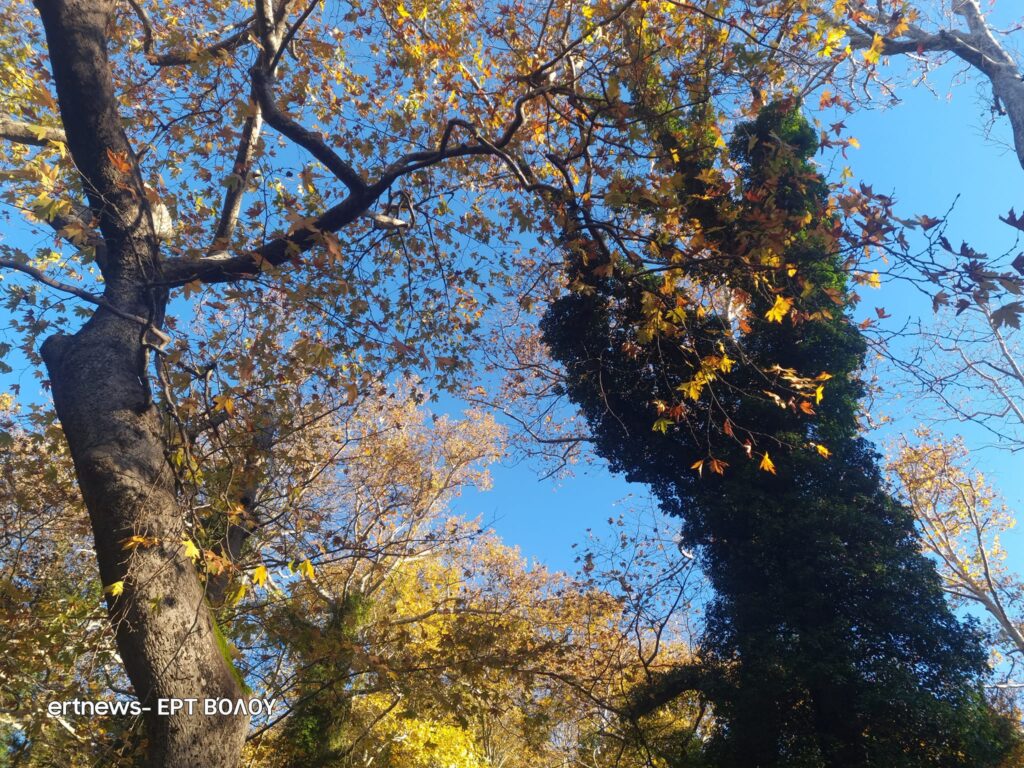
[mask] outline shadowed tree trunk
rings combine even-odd
[[[140,701],[153,710],[147,714],[150,766],[235,766],[248,730],[248,718],[178,714],[157,716],[157,698],[243,698],[234,670],[220,649],[203,587],[181,544],[186,535],[162,438],[160,420],[148,394],[144,340],[148,325],[159,327],[167,296],[148,287],[159,273],[158,241],[133,153],[121,128],[105,45],[105,31],[115,4],[90,0],[39,0],[37,4],[44,26],[68,145],[79,171],[107,248],[100,266],[104,275],[106,308],[102,308],[73,336],[57,335],[45,341],[42,351],[51,381],[56,409],[71,451],[94,533],[100,572],[120,654]],[[126,548],[125,541],[133,536],[146,537],[147,544]]]

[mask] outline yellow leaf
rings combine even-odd
[[[860,149],[861,145],[858,139],[851,137],[847,139],[848,145],[858,149]]]
[[[233,415],[234,409],[234,404],[233,400],[230,396],[223,394],[219,394],[214,397],[214,411],[224,410],[229,416]]]
[[[877,289],[881,288],[881,282],[879,273],[876,270],[867,276],[865,281],[868,286],[872,288]]]
[[[397,7],[397,11],[398,15],[402,18],[410,18],[410,14],[401,2]]]
[[[866,61],[871,64],[877,64],[884,48],[884,41],[882,37],[876,33],[871,44],[870,48],[863,52],[863,56]]]
[[[770,460],[769,453],[765,452],[759,465],[759,468],[764,471],[768,472],[774,475],[776,472],[775,466],[771,459]]]
[[[814,444],[814,446],[819,455],[820,455],[824,458],[829,458],[832,452],[826,447],[820,444]]]
[[[704,460],[699,460],[691,465],[691,469],[697,470],[699,475],[702,475],[702,471],[704,463]]]
[[[824,386],[819,384],[815,391],[815,403],[819,405],[823,398],[823,394]]]
[[[312,580],[314,577],[314,567],[308,559],[302,562],[298,567],[299,574],[308,579]]]
[[[239,582],[227,598],[231,605],[236,605],[244,598],[246,591],[246,586],[245,582]]]
[[[156,538],[137,535],[135,535],[125,539],[122,543],[122,549],[127,550],[133,550],[138,547],[147,547],[155,545],[158,541]]]
[[[123,591],[124,585],[124,581],[118,581],[104,587],[104,593],[115,597],[121,595]]]
[[[266,584],[268,577],[268,569],[262,564],[254,569],[252,576],[252,582],[258,586],[262,587]]]
[[[777,296],[773,305],[764,316],[771,322],[776,322],[781,323],[782,319],[787,315],[792,307],[792,300],[782,296]]]
[[[185,556],[194,561],[198,559],[200,555],[200,551],[196,546],[191,539],[186,538],[182,540]]]
[[[694,379],[676,388],[683,392],[684,392],[687,397],[693,400],[699,400],[704,384],[705,383],[697,379]]]

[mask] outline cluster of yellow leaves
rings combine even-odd
[[[970,455],[961,437],[948,440],[925,429],[915,431],[915,442],[903,439],[886,467],[916,516],[922,535],[922,547],[935,558],[945,589],[956,604],[979,606],[998,627],[1002,651],[1024,652],[1024,578],[1007,567],[1007,553],[1001,541],[1002,535],[1014,527],[1016,520],[982,474],[970,470]]]

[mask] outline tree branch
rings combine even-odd
[[[261,68],[257,67],[252,70],[253,91],[261,107],[267,123],[280,133],[308,151],[339,179],[354,194],[365,192],[367,188],[365,180],[344,160],[333,151],[319,135],[308,130],[296,121],[281,111],[274,102],[271,88],[272,84],[272,76]]]
[[[145,10],[137,0],[129,0],[129,4],[143,27],[143,51],[146,58],[151,64],[160,67],[188,65],[204,57],[211,57],[221,52],[230,51],[239,47],[245,40],[255,17],[251,17],[233,27],[237,27],[237,31],[206,47],[184,52],[172,52],[159,54],[154,51],[154,36],[152,24]]]
[[[38,146],[45,146],[52,142],[66,143],[66,137],[62,129],[36,125],[6,117],[0,117],[0,138],[16,143]]]
[[[102,297],[85,290],[57,280],[47,275],[41,270],[32,266],[7,259],[0,259],[0,268],[5,268],[20,272],[29,276],[38,282],[60,291],[70,294],[109,311],[122,318],[136,322],[144,326],[151,326],[150,321],[137,315],[123,311]]]

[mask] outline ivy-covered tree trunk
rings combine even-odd
[[[140,702],[151,710],[147,715],[148,766],[236,766],[247,734],[248,718],[157,713],[157,699],[244,697],[230,664],[221,652],[203,587],[182,545],[186,536],[158,416],[149,394],[144,343],[159,325],[167,297],[151,285],[158,279],[158,243],[144,189],[118,113],[105,46],[105,32],[115,3],[89,0],[40,0],[37,5],[43,22],[67,140],[106,246],[100,264],[105,281],[104,304],[77,334],[52,336],[41,348],[50,378],[57,413],[69,444],[94,533],[99,566],[120,654]]]
[[[567,390],[591,424],[598,452],[629,479],[650,484],[667,512],[683,517],[683,543],[698,550],[715,591],[699,653],[700,668],[674,679],[699,690],[714,707],[718,729],[707,750],[711,764],[739,768],[795,766],[823,767],[997,766],[1011,739],[1009,726],[986,707],[980,685],[986,662],[976,637],[947,608],[934,567],[919,551],[912,514],[886,493],[872,447],[859,434],[857,416],[866,343],[846,313],[851,301],[824,182],[807,161],[816,148],[815,132],[791,105],[766,107],[756,122],[740,126],[731,149],[742,176],[731,200],[682,202],[720,258],[693,259],[681,287],[671,294],[661,280],[616,263],[613,270],[577,267],[584,289],[553,304],[544,321],[545,339],[567,371]],[[731,297],[729,312],[696,303],[694,283]],[[684,179],[701,176],[703,162],[682,156],[670,135],[667,142]],[[729,260],[745,256],[759,268],[729,271]]]

